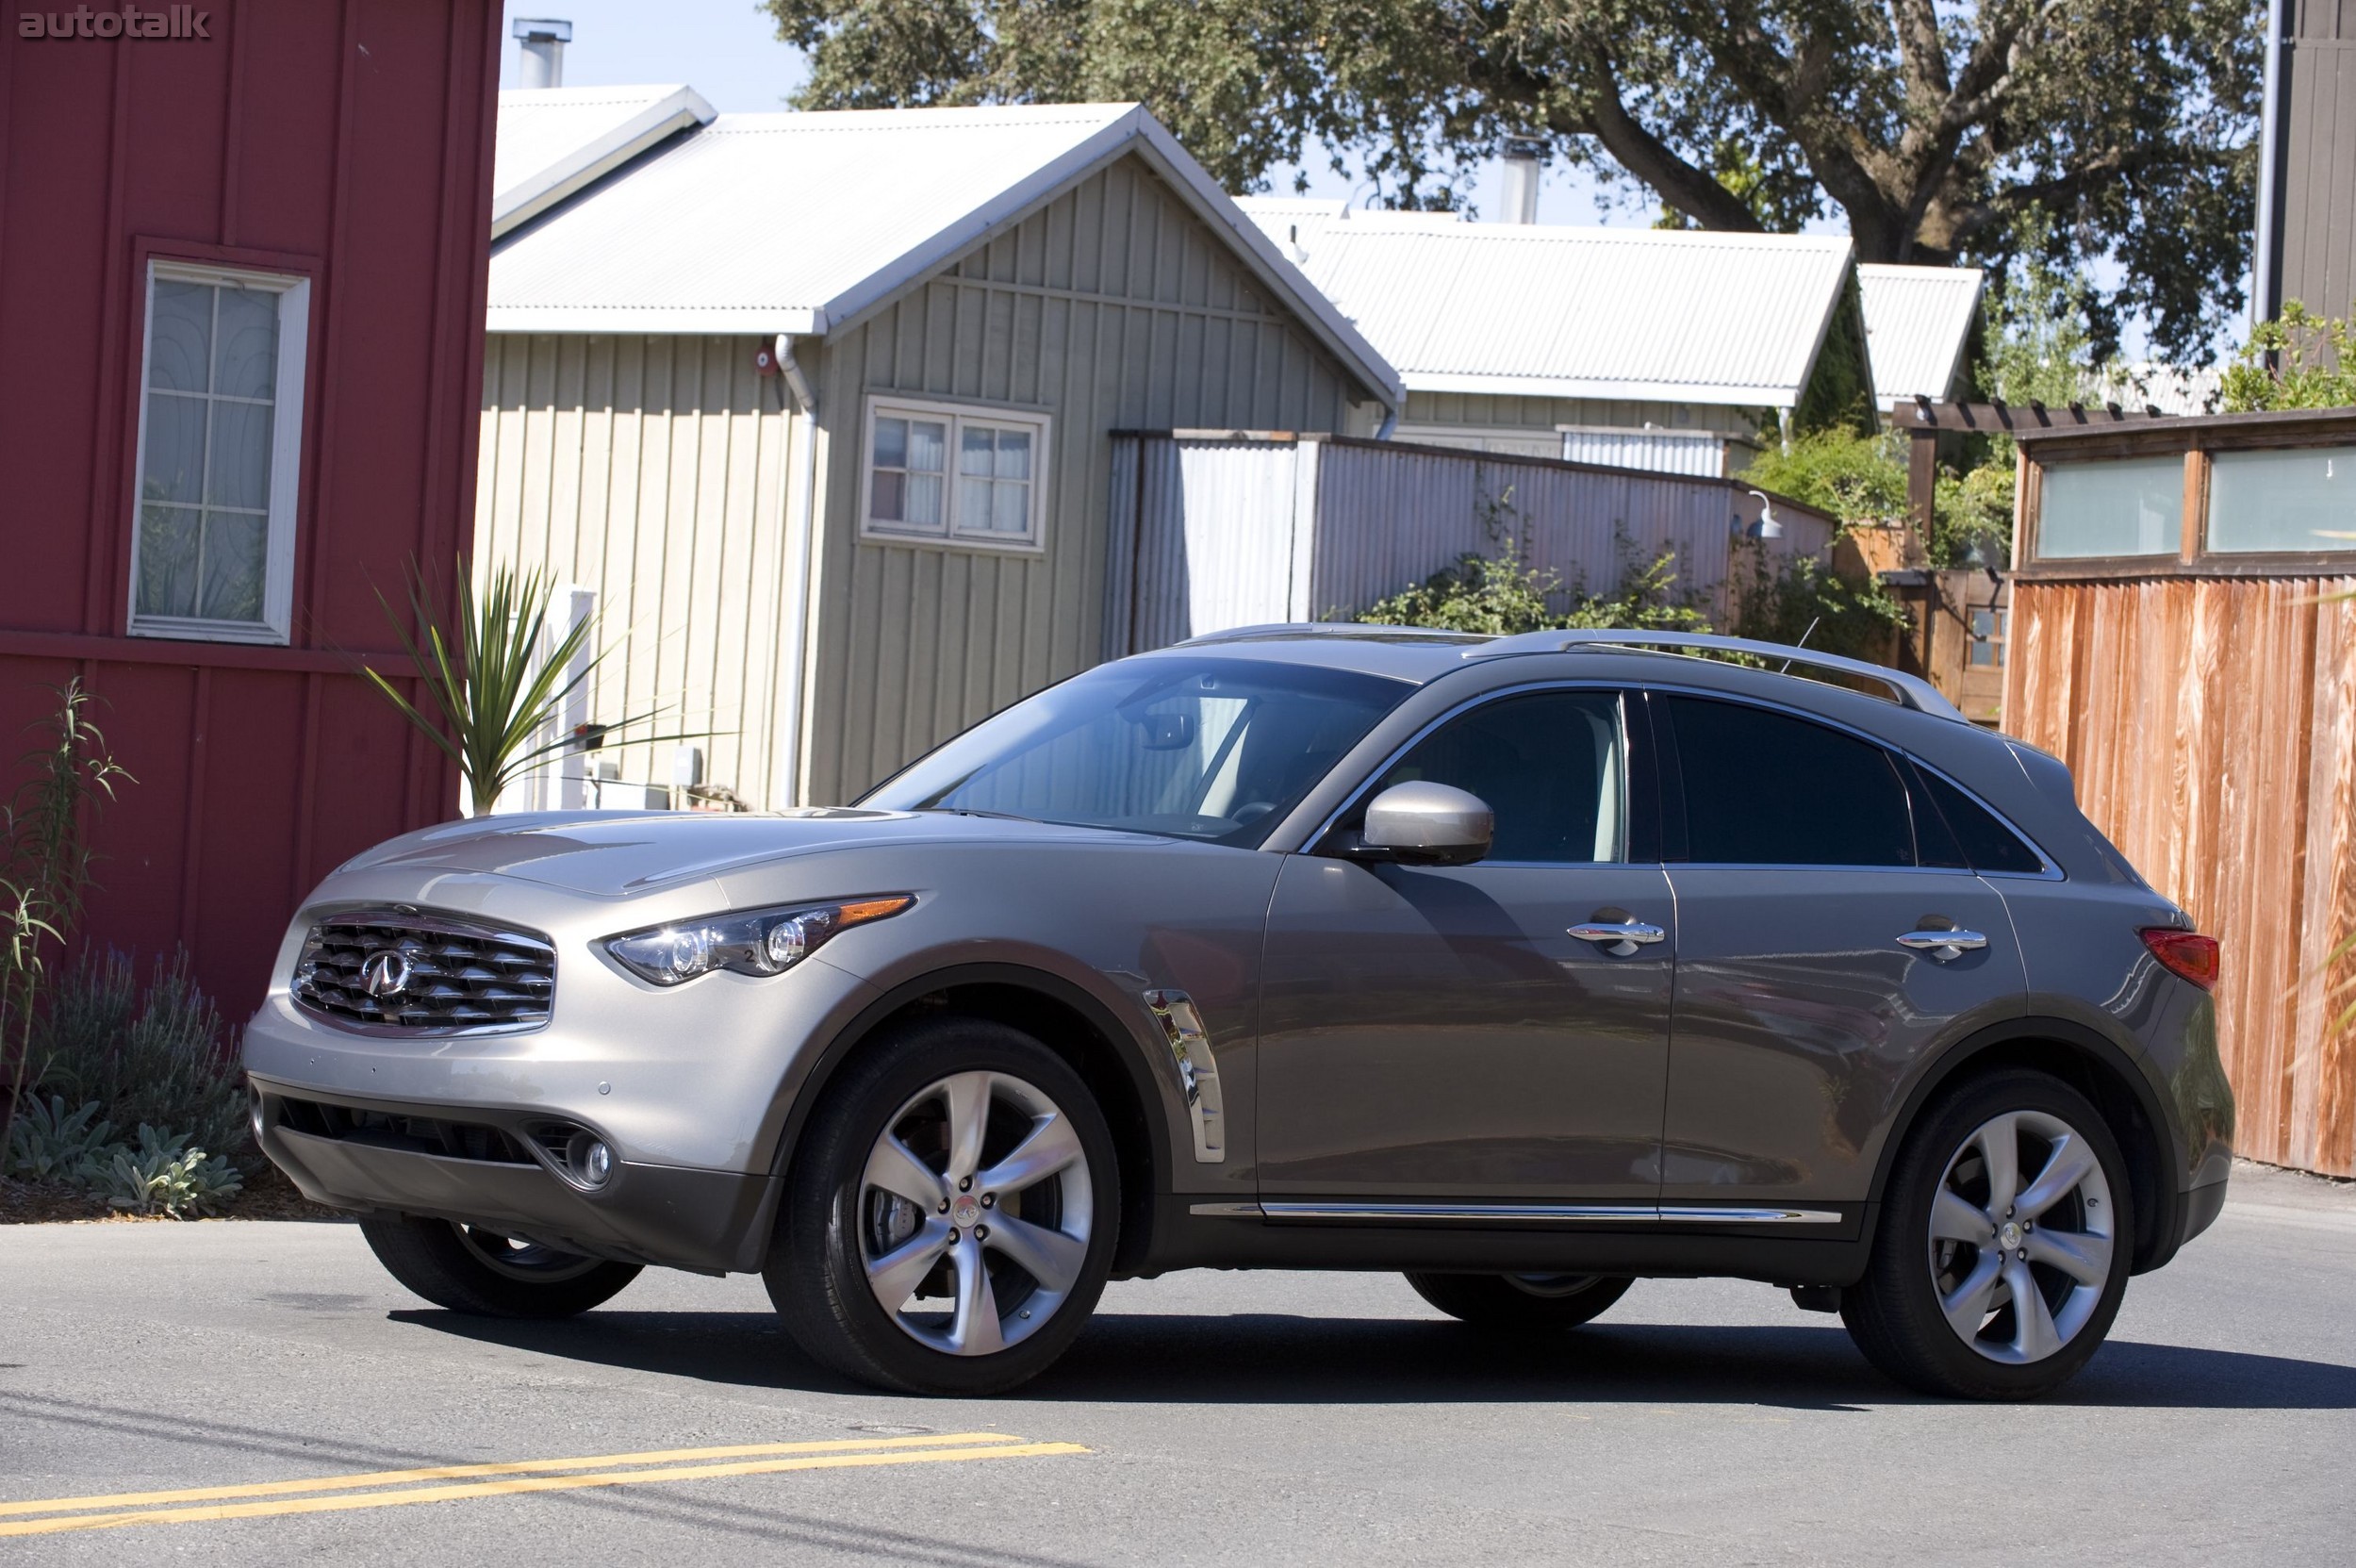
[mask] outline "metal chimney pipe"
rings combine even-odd
[[[562,86],[562,65],[564,47],[572,38],[572,24],[568,20],[538,18],[517,18],[512,26],[512,35],[522,41],[519,85],[526,90],[556,88]]]
[[[1502,147],[1504,177],[1503,222],[1527,225],[1536,222],[1538,198],[1541,173],[1550,148],[1542,139],[1508,138]]]

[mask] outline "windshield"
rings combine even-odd
[[[1103,665],[1012,706],[931,752],[859,801],[864,807],[964,810],[1252,847],[1380,718],[1414,689],[1409,682],[1283,662],[1170,657]]]

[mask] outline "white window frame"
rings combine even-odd
[[[860,437],[859,534],[863,540],[881,543],[932,545],[1002,553],[1039,554],[1045,552],[1052,417],[1043,412],[1001,405],[917,400],[877,393],[867,397]],[[1020,430],[1031,434],[1033,454],[1027,534],[1021,536],[961,529],[957,516],[958,459],[964,430],[970,426]],[[915,418],[943,421],[948,424],[941,525],[931,527],[872,516],[875,428],[878,418]]]
[[[306,276],[157,258],[150,260],[144,293],[141,355],[139,362],[137,446],[131,499],[131,538],[127,634],[178,639],[284,645],[290,641],[291,600],[300,478],[310,280]],[[139,611],[140,515],[143,502],[156,283],[159,280],[244,288],[276,294],[278,338],[275,372],[262,619],[260,623],[145,614]]]

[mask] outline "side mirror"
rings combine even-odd
[[[1433,782],[1411,782],[1392,786],[1376,795],[1367,807],[1358,852],[1362,858],[1389,860],[1410,865],[1457,866],[1475,863],[1488,855],[1493,839],[1494,815],[1483,801],[1467,791]]]

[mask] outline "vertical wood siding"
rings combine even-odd
[[[261,999],[288,919],[325,871],[372,843],[454,814],[455,773],[351,672],[355,660],[404,668],[375,589],[398,596],[406,565],[422,561],[447,591],[449,564],[469,547],[501,12],[482,0],[243,0],[213,8],[208,40],[21,40],[11,17],[0,41],[0,799],[12,790],[27,726],[55,711],[47,686],[77,676],[101,701],[92,716],[135,780],[92,822],[97,879],[78,943],[157,955],[186,948],[197,981],[238,1021]],[[125,635],[145,300],[143,256],[306,273],[313,283],[288,644],[261,646]]]
[[[690,734],[705,751],[705,782],[728,787],[759,809],[788,804],[791,780],[779,775],[772,744],[788,661],[776,637],[785,563],[783,502],[789,426],[782,380],[754,371],[757,338],[564,335],[492,337],[484,379],[475,563],[478,579],[494,563],[513,563],[596,591],[600,620],[597,646],[613,650],[595,673],[588,710],[593,722],[656,714],[626,733],[641,736]],[[626,739],[600,752],[630,781],[668,785],[675,743]]]
[[[818,553],[806,800],[822,804],[848,800],[938,742],[1009,702],[1096,662],[1101,645],[1112,428],[1188,426],[1341,431],[1349,414],[1346,375],[1142,164],[1126,158],[1085,179],[947,269],[826,339],[819,379],[825,528]],[[857,530],[865,395],[880,392],[975,401],[1046,412],[1054,416],[1042,554],[1017,554],[938,546],[862,542]]]
[[[2356,588],[2356,578],[2262,580],[2174,579],[2128,583],[2016,582],[2004,709],[2008,731],[2059,756],[2072,768],[2082,807],[2162,893],[2183,905],[2223,947],[2223,976],[2216,992],[2221,1052],[2238,1100],[2238,1150],[2261,1161],[2356,1176],[2356,1032],[2331,1029],[2326,990],[2356,970],[2326,960],[2334,945],[2356,928],[2356,603],[2318,602]]]

